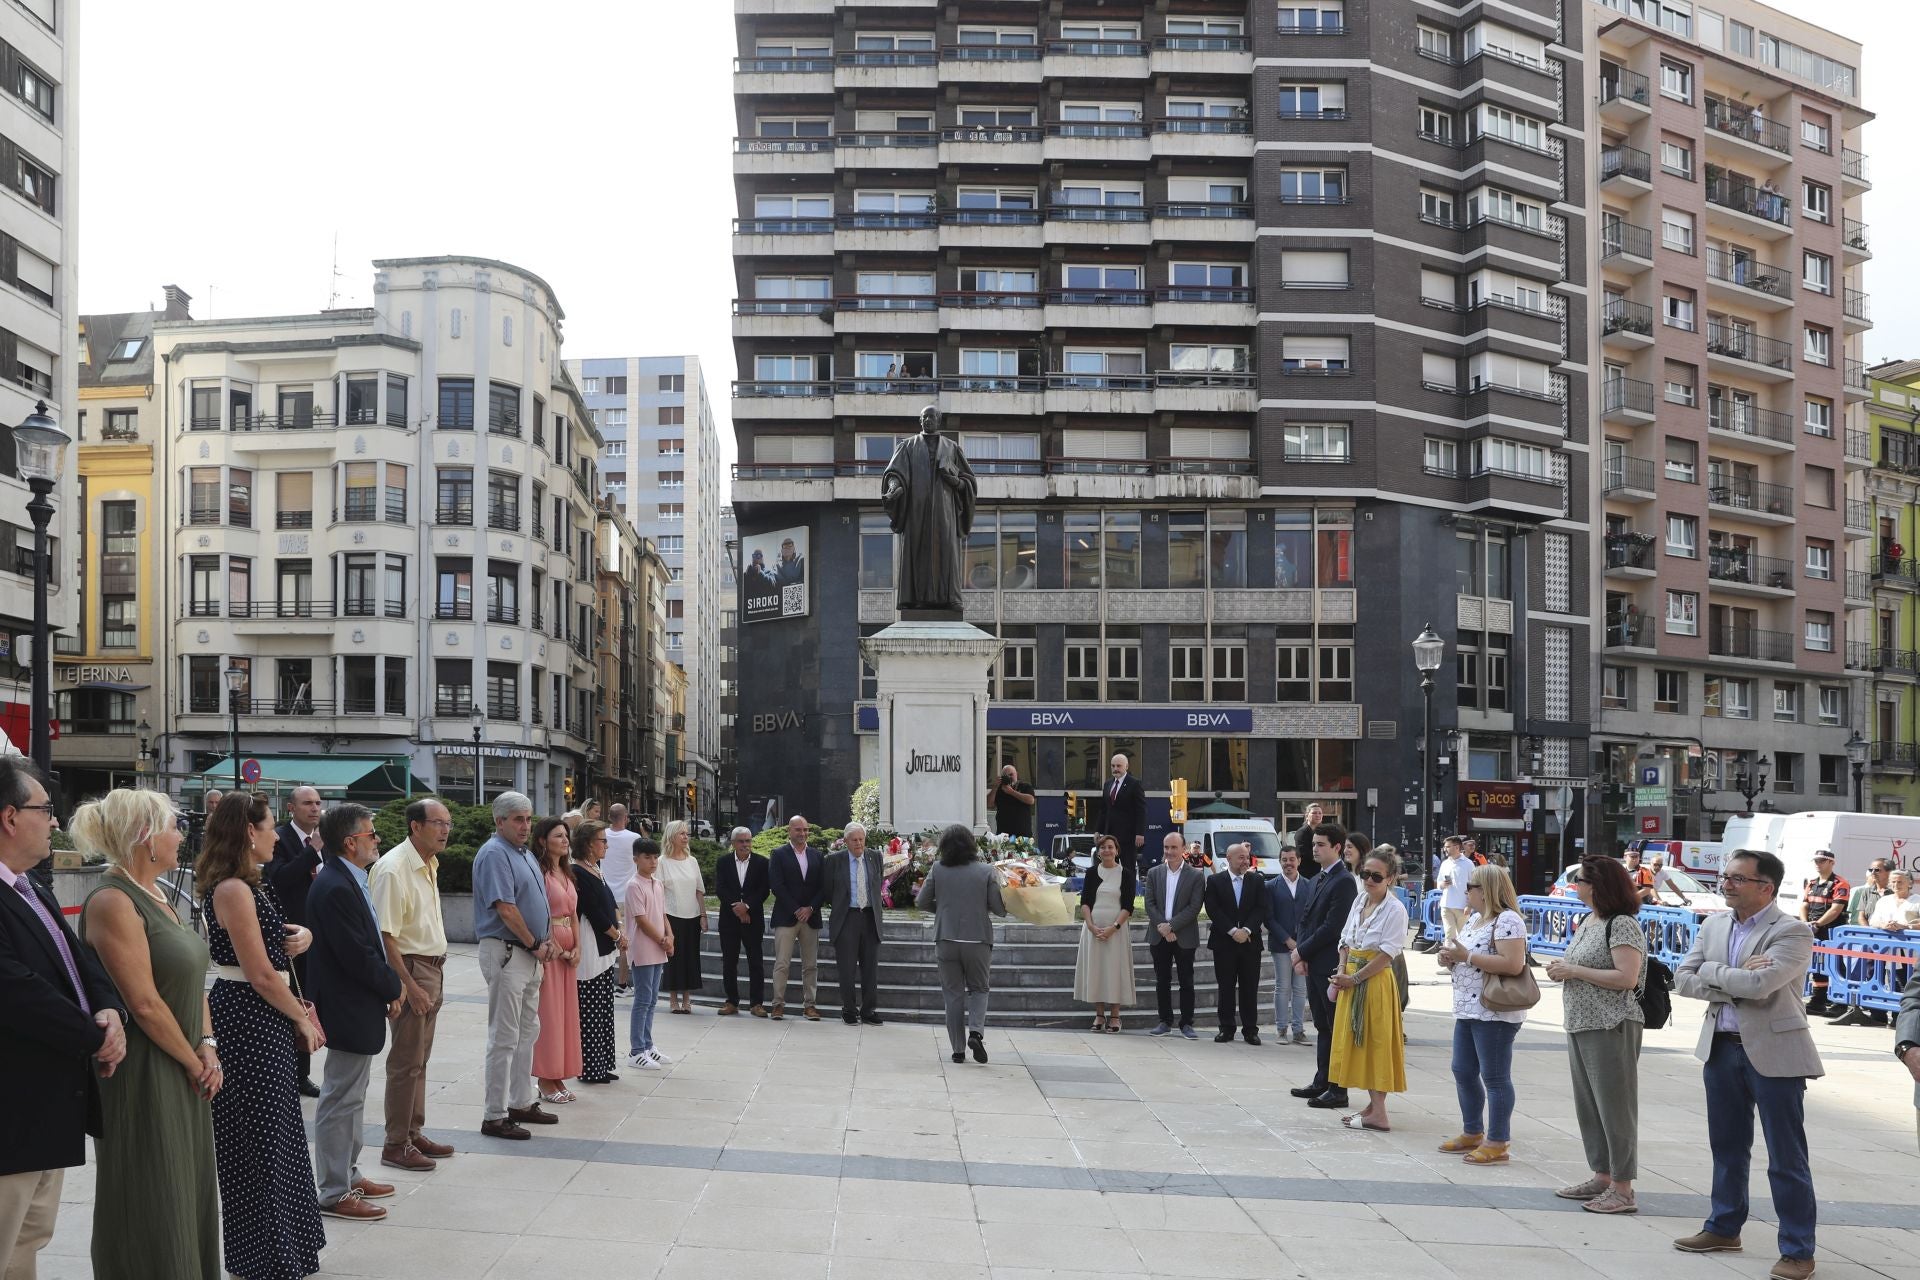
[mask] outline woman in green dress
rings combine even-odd
[[[209,1101],[223,1083],[205,992],[209,958],[207,944],[176,915],[158,881],[177,864],[181,838],[173,805],[164,794],[124,788],[81,806],[67,827],[81,853],[104,857],[110,867],[82,909],[80,936],[99,956],[130,1010],[127,1057],[112,1076],[101,1081],[102,1128],[98,1138],[92,1258],[96,1280],[218,1280],[222,1273],[215,1153]]]

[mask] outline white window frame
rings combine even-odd
[[[1679,558],[1698,559],[1698,521],[1695,517],[1669,513],[1666,518],[1665,554]]]
[[[1832,190],[1826,185],[1803,179],[1803,216],[1824,223],[1830,223],[1832,219]]]
[[[1809,542],[1806,547],[1805,576],[1810,579],[1829,580],[1833,579],[1833,546]]]
[[[1810,250],[1803,250],[1803,284],[1808,290],[1831,297],[1834,292],[1833,258]]]
[[[1834,645],[1834,619],[1831,613],[1826,614],[1824,620],[1817,618],[1813,612],[1809,612],[1805,620],[1804,633],[1804,645],[1809,652],[1832,652]]]
[[[1662,139],[1660,143],[1660,161],[1663,169],[1676,175],[1691,179],[1694,173],[1692,148],[1681,144]]]
[[[1283,458],[1291,462],[1351,462],[1351,425],[1343,423],[1287,422],[1283,428]]]
[[[1694,71],[1691,66],[1663,58],[1660,62],[1658,81],[1660,94],[1688,104],[1693,102]]]
[[[1778,722],[1799,723],[1801,719],[1802,697],[1802,686],[1794,683],[1776,682],[1773,686],[1773,719]]]
[[[1417,25],[1417,48],[1421,54],[1450,61],[1454,58],[1454,33],[1449,29],[1419,21]]]
[[[1693,215],[1684,211],[1661,208],[1661,242],[1663,247],[1691,255],[1695,253],[1696,225]]]
[[[1678,591],[1669,589],[1665,593],[1665,629],[1666,634],[1693,636],[1699,635],[1699,595],[1695,592]]]
[[[1814,364],[1831,367],[1833,361],[1832,349],[1833,343],[1833,335],[1831,330],[1821,326],[1806,325],[1804,329],[1803,347],[1805,359]]]
[[[1458,441],[1439,437],[1428,436],[1423,438],[1423,469],[1437,474],[1458,476]]]
[[[1846,715],[1846,689],[1835,686],[1821,686],[1818,692],[1817,715],[1819,723],[1823,725],[1834,725],[1843,723]]]
[[[1829,438],[1834,435],[1833,414],[1833,402],[1816,397],[1809,396],[1804,403],[1804,427],[1808,434]]]

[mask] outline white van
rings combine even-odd
[[[1716,885],[1726,856],[1740,849],[1775,851],[1787,815],[1774,813],[1735,816],[1728,821],[1719,840],[1712,842],[1648,839],[1629,842],[1629,848],[1637,848],[1646,859],[1659,854],[1665,866],[1679,868],[1690,873],[1710,888]]]
[[[1824,848],[1834,854],[1836,872],[1855,888],[1866,882],[1869,863],[1883,857],[1899,868],[1920,869],[1920,817],[1857,813],[1841,811],[1810,811],[1786,815],[1781,821],[1776,842],[1771,849],[1786,865],[1779,896],[1782,910],[1798,915],[1804,884],[1815,876],[1813,853]]]
[[[1268,875],[1279,875],[1282,841],[1271,819],[1257,817],[1241,818],[1194,818],[1183,824],[1182,831],[1189,844],[1197,848],[1189,854],[1202,869],[1226,869],[1225,851],[1233,844],[1245,842],[1250,844],[1253,857],[1252,868]]]

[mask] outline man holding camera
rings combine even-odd
[[[1016,767],[1009,764],[1003,767],[1001,774],[986,801],[987,808],[996,814],[996,828],[1002,835],[1031,838],[1033,832],[1033,809],[1036,802],[1033,787],[1019,782]]]

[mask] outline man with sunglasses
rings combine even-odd
[[[1709,915],[1696,932],[1693,945],[1674,976],[1675,993],[1708,1002],[1695,1055],[1703,1061],[1709,1143],[1713,1159],[1711,1212],[1699,1233],[1674,1241],[1677,1250],[1694,1253],[1737,1252],[1748,1213],[1748,1186],[1756,1108],[1767,1145],[1770,1190],[1778,1223],[1779,1260],[1770,1272],[1771,1280],[1807,1280],[1814,1270],[1816,1211],[1804,1123],[1806,1081],[1824,1073],[1800,1000],[1812,957],[1813,934],[1807,923],[1787,915],[1775,904],[1785,865],[1770,852],[1741,850],[1729,857],[1718,886],[1731,911]]]

